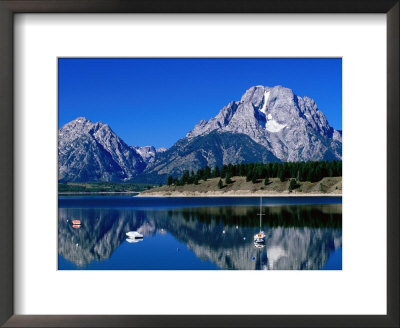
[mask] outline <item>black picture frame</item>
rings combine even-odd
[[[172,326],[179,327],[217,326],[245,327],[399,327],[399,170],[399,27],[399,0],[207,0],[198,1],[182,0],[48,0],[0,0],[0,189],[0,324],[6,327],[156,327]],[[14,283],[13,258],[13,210],[14,190],[13,186],[14,166],[13,156],[14,152],[13,75],[13,18],[15,13],[385,13],[387,17],[387,315],[301,315],[287,316],[277,315],[237,316],[215,315],[211,316],[165,315],[148,316],[144,315],[93,316],[85,315],[14,315],[13,296]]]

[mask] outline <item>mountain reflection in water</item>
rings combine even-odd
[[[58,227],[59,269],[158,269],[162,270],[175,269],[229,269],[252,270],[256,269],[279,270],[323,269],[332,253],[341,251],[342,241],[342,204],[321,204],[317,205],[284,205],[264,206],[263,229],[266,235],[265,245],[258,248],[254,246],[253,235],[259,231],[258,205],[196,207],[183,207],[151,209],[131,208],[75,208],[71,207],[59,208]],[[126,238],[127,231],[137,231],[144,236],[143,242],[128,244]],[[81,220],[81,228],[72,228],[71,219]],[[333,269],[341,269],[341,256],[340,261]]]

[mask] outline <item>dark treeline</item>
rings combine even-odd
[[[265,209],[265,216],[263,219],[263,224],[269,227],[301,227],[324,228],[342,228],[342,213],[334,211],[329,212],[325,212],[320,208],[315,208],[307,206],[290,206],[284,207],[279,211],[271,211],[267,206]],[[213,227],[220,225],[231,227],[238,225],[242,227],[259,227],[259,217],[256,215],[260,212],[257,206],[253,209],[249,208],[245,215],[236,213],[228,209],[218,213],[202,213],[196,209],[188,209],[180,210],[179,213],[182,213],[183,219],[186,221],[202,222],[209,225],[214,221]],[[170,218],[175,211],[172,210],[168,211]]]
[[[279,163],[275,162],[265,163],[228,164],[221,167],[216,166],[212,169],[207,166],[205,168],[197,170],[197,172],[185,170],[183,174],[180,178],[169,176],[166,184],[173,185],[198,184],[199,180],[206,180],[210,178],[218,178],[225,179],[226,183],[230,183],[233,176],[245,176],[247,181],[251,181],[254,183],[261,179],[275,178],[279,178],[282,182],[288,179],[292,178],[298,181],[305,181],[316,182],[325,177],[335,177],[342,176],[342,161],[310,161],[308,162],[289,162]]]
[[[139,192],[148,189],[153,186],[146,184],[121,183],[115,182],[90,182],[86,183],[72,182],[70,183],[64,182],[58,184],[58,192],[89,192],[87,193],[94,192]]]

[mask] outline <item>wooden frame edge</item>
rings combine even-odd
[[[182,327],[221,326],[298,327],[302,326],[317,327],[399,327],[399,209],[399,152],[400,146],[399,129],[399,10],[399,0],[359,0],[309,0],[281,0],[263,1],[245,0],[189,2],[182,0],[165,1],[161,0],[140,0],[136,1],[110,0],[77,1],[69,0],[54,1],[48,0],[28,1],[12,0],[0,0],[0,49],[8,49],[0,52],[0,149],[2,153],[0,158],[0,325],[7,327],[110,327],[138,327],[171,326]],[[387,13],[387,134],[388,138],[387,153],[387,218],[387,272],[387,308],[387,316],[268,316],[268,322],[264,316],[203,316],[92,316],[14,315],[13,279],[13,193],[14,157],[13,135],[14,131],[13,98],[13,14],[25,12],[74,13],[83,12],[114,12],[207,13],[250,13],[254,12],[319,13]]]
[[[0,2],[0,109],[0,149],[1,153],[0,158],[0,262],[0,324],[4,322],[6,318],[11,316],[14,312],[14,305],[13,286],[14,285],[13,266],[13,183],[14,166],[13,159],[14,154],[13,139],[13,124],[14,120],[13,115],[13,13]]]
[[[399,265],[399,201],[400,197],[399,192],[400,180],[399,175],[400,169],[399,160],[400,146],[399,121],[400,123],[399,89],[399,19],[400,5],[398,1],[387,14],[387,141],[387,229],[387,309],[388,317],[398,328],[399,326]]]

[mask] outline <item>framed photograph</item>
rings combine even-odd
[[[58,194],[58,270],[342,270],[342,141],[341,122],[342,58],[70,58],[58,58],[58,116],[59,122],[58,145]],[[298,92],[319,94],[319,106],[312,98],[296,96],[294,90]],[[215,104],[231,97],[240,99],[228,102],[216,113]],[[294,89],[280,85],[266,86],[278,81]],[[103,99],[97,90],[107,90]],[[208,122],[200,119],[212,116]],[[319,108],[325,108],[326,115]]]
[[[297,1],[208,3],[91,1],[86,3],[62,1],[0,1],[1,29],[1,139],[1,218],[0,323],[5,326],[249,326],[399,326],[398,258],[399,86],[399,1],[351,1],[339,5],[333,1],[301,3]]]

